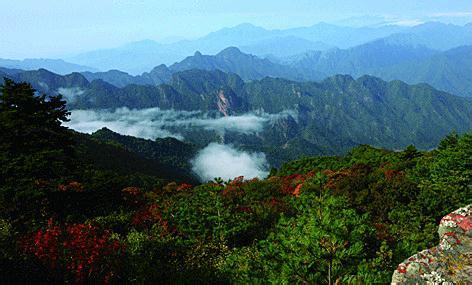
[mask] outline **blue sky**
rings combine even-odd
[[[359,23],[359,17],[367,15],[386,17],[391,21],[409,24],[431,20],[436,20],[461,24],[472,21],[472,0],[466,0],[286,0],[141,0],[125,1],[115,0],[0,0],[0,31],[1,37],[0,58],[48,57],[58,57],[100,48],[114,47],[128,42],[149,39],[164,41],[181,37],[190,38],[201,36],[221,28],[247,22],[267,28],[285,28],[311,25],[321,21],[336,23]],[[356,21],[342,21],[349,18]]]

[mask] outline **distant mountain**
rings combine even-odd
[[[199,52],[195,53],[195,55],[187,58],[180,62],[169,67],[173,72],[177,72],[194,69],[211,70],[221,70],[225,72],[237,73],[242,79],[247,80],[261,79],[268,76],[273,77],[280,77],[298,80],[304,77],[293,68],[275,63],[274,63],[269,60],[259,58],[255,56],[243,53],[237,47],[230,47],[213,56],[209,55],[203,55]]]
[[[411,84],[427,83],[440,90],[464,97],[472,97],[472,46],[465,46],[456,48],[443,52],[430,49],[423,45],[403,42],[395,38],[389,37],[348,49],[334,49],[324,52],[314,51],[284,59],[280,64],[288,64],[305,78],[322,78],[339,74],[347,74],[357,77],[367,74],[379,77],[386,80],[401,80]],[[312,75],[313,71],[319,75]]]
[[[330,76],[341,74],[348,74],[354,77],[359,77],[366,74],[376,76],[388,80],[402,80],[410,84],[427,83],[438,89],[457,95],[467,97],[472,97],[471,71],[472,67],[470,60],[472,52],[470,46],[462,47],[443,52],[431,49],[414,41],[404,41],[396,37],[388,37],[347,49],[340,49],[336,48],[323,51],[311,51],[281,59],[265,59],[252,55],[243,53],[236,47],[227,48],[215,55],[203,55],[198,52],[171,66],[160,65],[145,73],[135,76],[116,70],[112,70],[105,72],[83,72],[82,75],[89,81],[100,80],[116,87],[122,88],[128,85],[149,85],[156,86],[171,81],[173,73],[194,69],[209,70],[218,70],[236,74],[246,81],[257,80],[267,77],[278,77],[298,81],[318,81]],[[20,70],[0,68],[0,72],[28,80],[31,76],[49,72],[47,71],[24,73]],[[47,87],[48,83],[47,74],[45,80],[32,80],[40,84],[34,88],[44,92],[57,92]],[[61,89],[63,93],[67,94],[73,91]]]
[[[264,57],[281,58],[291,56],[291,55],[303,53],[310,50],[324,51],[335,47],[321,42],[313,42],[305,39],[292,36],[286,36],[284,37],[276,37],[265,40],[262,40],[253,44],[242,46],[239,47],[243,52],[260,56]]]
[[[222,29],[195,40],[186,40],[168,44],[162,44],[148,40],[132,43],[117,48],[87,52],[73,57],[68,60],[76,63],[95,67],[102,70],[118,69],[136,75],[151,69],[155,66],[162,64],[169,65],[182,60],[188,55],[199,51],[205,54],[215,54],[229,46],[234,46],[258,56],[272,55],[277,56],[290,56],[313,49],[324,49],[335,46],[346,48],[404,31],[408,28],[397,26],[388,26],[355,28],[343,27],[321,23],[310,27],[282,30],[269,30],[249,24],[244,24],[229,28]]]
[[[302,74],[294,68],[288,66],[275,63],[267,59],[263,59],[253,55],[243,53],[237,47],[229,47],[214,55],[202,55],[199,51],[181,61],[168,67],[164,65],[157,66],[150,71],[137,76],[133,76],[127,73],[116,70],[112,70],[105,72],[85,72],[81,73],[90,81],[97,80],[102,80],[117,87],[124,87],[131,84],[140,85],[158,85],[163,83],[167,83],[172,79],[172,74],[177,72],[195,69],[208,70],[220,70],[226,72],[235,73],[245,80],[261,79],[265,77],[280,77],[295,80],[321,79],[323,75],[310,72],[306,75]]]
[[[289,35],[315,42],[321,42],[344,49],[352,47],[381,38],[385,37],[392,34],[406,31],[410,28],[407,27],[391,25],[386,25],[375,27],[350,27],[334,25],[322,22],[309,27],[294,28],[286,30],[279,31],[279,35],[287,36]]]
[[[348,49],[332,49],[324,52],[314,51],[286,59],[286,63],[295,68],[305,75],[316,71],[327,76],[338,74],[349,74],[355,77],[361,76],[365,74],[376,74],[376,71],[402,62],[411,61],[415,61],[427,58],[439,52],[430,49],[424,46],[403,44],[387,39],[380,39]]]
[[[389,36],[390,39],[400,42],[419,45],[423,45],[429,48],[443,51],[457,47],[467,45],[472,45],[472,23],[463,26],[459,26],[451,24],[446,24],[438,22],[429,22],[411,28],[407,30]]]
[[[466,97],[472,97],[472,46],[465,46],[446,51],[421,60],[414,60],[394,65],[379,71],[375,74],[386,79],[399,79],[412,84],[426,82],[439,89],[444,90],[453,94]]]
[[[18,60],[4,59],[0,59],[0,67],[3,67],[11,69],[31,70],[35,70],[43,68],[51,71],[55,73],[63,75],[75,72],[93,71],[97,71],[97,69],[91,67],[70,63],[60,59],[30,59]]]
[[[89,81],[98,80],[102,80],[111,84],[118,87],[124,87],[131,84],[138,84],[143,85],[150,84],[150,82],[141,78],[140,76],[133,76],[125,72],[117,70],[112,70],[105,72],[95,72],[97,73],[89,72],[82,72],[81,74]]]
[[[167,83],[172,77],[172,72],[166,65],[161,65],[154,68],[149,72],[146,72],[141,75],[133,76],[125,72],[117,70],[110,70],[106,72],[82,72],[82,75],[90,81],[97,80],[101,80],[111,84],[117,87],[124,87],[128,85],[134,84],[139,85],[158,85],[163,83]]]

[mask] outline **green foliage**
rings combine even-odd
[[[153,142],[122,136],[103,130],[93,137],[72,132],[60,126],[68,113],[59,97],[36,96],[30,85],[6,82],[0,104],[1,153],[0,216],[0,273],[18,283],[53,283],[72,275],[65,266],[55,268],[55,262],[63,247],[76,248],[73,256],[81,256],[81,251],[73,245],[57,242],[58,229],[70,229],[70,233],[86,238],[81,241],[92,256],[101,260],[103,268],[114,269],[106,274],[88,274],[77,263],[75,268],[84,282],[98,283],[101,276],[120,283],[176,283],[180,284],[209,283],[308,283],[318,284],[338,282],[352,284],[388,283],[396,264],[420,250],[437,244],[437,223],[444,214],[472,202],[472,134],[450,134],[434,151],[422,152],[411,146],[402,151],[390,151],[363,145],[354,148],[344,156],[305,158],[286,163],[265,180],[237,178],[227,181],[221,179],[195,186],[167,181],[169,177],[185,180],[186,176],[164,168],[183,164],[181,155],[188,146],[170,141]],[[105,235],[92,235],[96,241],[118,252],[104,251],[109,258],[98,256],[88,238],[91,229]],[[165,164],[142,157],[146,155],[167,159]],[[67,264],[75,264],[74,257],[67,257]],[[35,244],[47,245],[47,253]]]
[[[292,218],[281,217],[273,233],[265,240],[260,242],[250,250],[255,253],[253,257],[245,262],[247,255],[244,250],[235,252],[228,262],[229,270],[235,266],[240,279],[236,282],[247,283],[253,282],[256,275],[259,282],[292,283],[324,283],[331,277],[331,282],[343,276],[357,273],[357,266],[366,256],[367,249],[366,244],[374,230],[367,225],[367,215],[360,216],[352,209],[345,209],[346,202],[343,198],[327,197],[320,200],[315,193],[308,193],[300,197],[300,201],[295,201],[300,214]],[[246,272],[242,275],[240,263],[241,261]]]

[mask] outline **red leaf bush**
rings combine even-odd
[[[44,265],[53,272],[66,272],[61,276],[69,276],[72,282],[77,283],[83,283],[89,280],[96,280],[101,278],[103,282],[108,283],[115,274],[117,265],[116,263],[124,253],[125,248],[119,241],[111,238],[111,232],[107,230],[102,230],[90,224],[75,224],[63,226],[56,225],[52,219],[49,219],[46,229],[40,229],[24,238],[22,242],[22,246],[25,252],[34,256]]]

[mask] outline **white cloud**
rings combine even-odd
[[[435,18],[446,17],[472,17],[472,12],[450,12],[446,13],[438,13],[432,14],[429,16]]]
[[[140,110],[124,108],[120,108],[113,111],[101,110],[73,110],[71,113],[70,122],[66,123],[65,125],[77,131],[87,133],[91,133],[101,128],[106,127],[118,133],[122,134],[151,139],[159,137],[174,137],[178,139],[183,139],[182,135],[178,133],[174,133],[168,130],[169,128],[196,129],[200,128],[202,129],[216,131],[222,134],[228,131],[249,134],[261,132],[265,124],[283,117],[292,116],[296,118],[296,113],[287,111],[276,114],[255,114],[251,113],[237,116],[223,117],[215,118],[203,113],[195,111],[194,112],[169,110],[161,110],[158,108],[140,109]]]
[[[200,177],[201,181],[208,181],[213,179],[216,177],[220,177],[226,180],[236,178],[234,177],[243,176],[247,179],[256,177],[263,178],[268,175],[268,164],[264,153],[250,153],[238,150],[231,146],[214,143],[210,143],[206,148],[202,149],[192,161],[192,170]]]
[[[84,94],[84,90],[78,87],[66,88],[65,88],[62,87],[57,90],[57,93],[61,94],[67,102],[74,102],[78,96]]]
[[[388,23],[391,25],[403,26],[407,27],[411,27],[423,24],[425,22],[419,19],[400,19],[402,20],[398,20]]]

